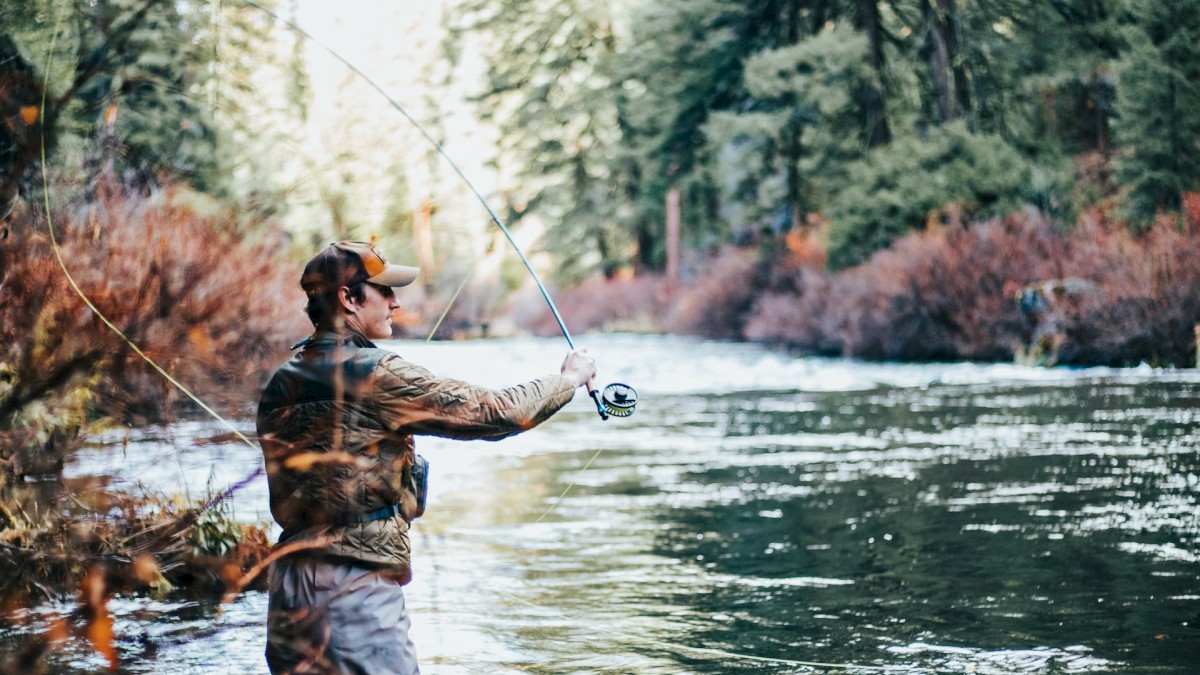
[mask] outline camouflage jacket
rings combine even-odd
[[[498,440],[525,431],[545,421],[574,397],[572,381],[560,375],[550,375],[506,389],[495,390],[437,376],[354,333],[318,332],[298,345],[302,349],[275,373],[261,395],[256,425],[264,454],[273,518],[285,529],[281,543],[329,539],[319,549],[323,554],[390,568],[404,582],[411,578],[408,527],[416,506],[413,485],[414,435],[432,435],[460,439]],[[345,515],[376,510],[396,503],[401,508],[399,516],[349,525],[336,524]]]

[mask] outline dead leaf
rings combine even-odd
[[[116,652],[113,642],[113,621],[107,610],[106,584],[102,567],[96,566],[88,571],[81,583],[81,601],[89,609],[86,630],[87,637],[95,651],[105,657],[111,670],[116,670],[119,666]]]
[[[148,585],[157,581],[161,575],[159,567],[155,559],[150,555],[140,555],[134,561],[132,569],[134,577],[139,581]]]

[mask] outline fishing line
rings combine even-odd
[[[571,481],[555,500],[532,524],[538,524],[542,522],[547,515],[556,509],[563,500],[569,491],[574,488],[577,482]],[[602,452],[604,448],[598,449],[579,471],[579,473],[585,472],[599,456]]]
[[[473,272],[472,268],[464,277],[458,286],[444,310],[435,323],[425,341],[427,343],[431,342],[437,331],[457,299],[465,287]]]
[[[230,422],[209,406],[170,374],[136,344],[101,311],[83,291],[67,268],[53,228],[46,154],[46,106],[52,60],[61,28],[62,15],[61,11],[57,14],[51,41],[47,52],[42,94],[40,104],[40,148],[41,174],[43,185],[43,199],[48,233],[59,267],[75,292],[92,312],[136,353],[169,382],[222,424],[252,449],[258,450],[257,446]],[[258,467],[250,476],[239,483],[244,484],[264,473],[263,467]],[[205,508],[210,508],[219,500],[211,500]],[[230,494],[227,490],[223,495]]]

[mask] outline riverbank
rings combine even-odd
[[[218,496],[199,500],[143,489],[135,492],[111,488],[102,477],[88,476],[24,482],[0,490],[0,622],[11,626],[25,608],[48,603],[64,607],[62,614],[50,620],[45,630],[31,635],[7,662],[0,662],[0,672],[40,672],[47,654],[73,638],[85,642],[115,668],[118,663],[107,603],[116,596],[142,596],[160,601],[202,598],[219,599],[247,589],[263,588],[266,579],[257,570],[271,551],[265,525],[236,522]]]
[[[590,280],[556,294],[556,302],[572,331],[626,329],[748,341],[786,348],[800,354],[909,362],[968,361],[1083,366],[1195,366],[1200,315],[1200,195],[1189,195],[1183,220],[1165,218],[1139,234],[1097,210],[1084,215],[1073,228],[1030,212],[973,224],[933,220],[925,231],[903,236],[859,266],[828,270],[821,227],[795,232],[749,247],[725,247],[687,261],[679,281],[653,276]],[[529,288],[512,309],[518,327],[540,335],[555,335],[559,329],[539,296]]]

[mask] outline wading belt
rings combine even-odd
[[[400,504],[391,504],[378,509],[370,511],[352,512],[347,512],[317,523],[306,523],[298,527],[284,528],[277,542],[281,544],[302,531],[312,526],[321,525],[346,526],[386,519],[402,514]]]

